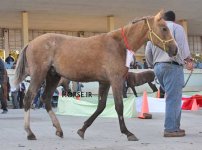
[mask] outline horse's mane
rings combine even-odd
[[[128,25],[131,27],[131,26],[129,25],[134,24],[140,21],[148,19],[154,17],[152,16],[143,16],[145,17],[137,18],[129,22],[129,24],[125,26],[129,26]],[[108,33],[113,33],[119,31],[120,29],[120,28],[116,30],[114,30]]]
[[[152,17],[153,16],[143,16],[145,17],[135,19],[131,21],[129,22],[133,24],[134,24],[140,21],[145,20]]]

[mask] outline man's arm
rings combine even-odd
[[[178,45],[178,46],[180,53],[181,56],[184,61],[186,68],[186,69],[191,70],[193,70],[193,59],[192,59],[188,43],[187,38],[187,36],[185,32],[183,27],[179,25],[178,24],[177,29],[176,27],[174,34],[175,32],[175,39]]]
[[[148,68],[153,68],[153,60],[152,47],[152,43],[149,41],[148,41],[146,46],[145,53],[145,58],[148,65]]]

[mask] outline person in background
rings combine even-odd
[[[8,69],[12,69],[13,65],[15,60],[14,59],[11,55],[10,53],[9,56],[5,59],[6,65],[7,70]]]
[[[32,109],[39,108],[41,107],[39,107],[40,105],[40,99],[41,89],[42,88],[38,89],[37,93],[32,104]]]
[[[16,67],[17,62],[15,61],[12,66],[11,69],[15,69]]]
[[[8,77],[7,84],[7,97],[8,101],[10,101],[10,97],[9,94],[11,89],[10,80],[8,76],[7,79]]]
[[[188,70],[193,70],[193,65],[191,56],[185,32],[182,26],[175,23],[175,14],[173,11],[169,11],[164,14],[164,18],[163,18],[166,22],[168,28],[161,29],[165,32],[171,32],[178,46],[178,54],[174,57],[169,57],[167,53],[158,47],[153,45],[151,41],[147,42],[145,54],[147,62],[150,67],[154,66],[154,71],[160,84],[160,85],[166,94],[166,108],[165,112],[164,133],[164,137],[180,137],[185,136],[185,130],[180,128],[181,115],[182,89],[184,84],[184,80],[183,65],[185,65]]]
[[[11,93],[11,97],[13,106],[13,109],[19,109],[18,95],[19,87],[20,86],[15,87],[14,84],[11,84],[11,91],[10,89]]]
[[[145,57],[143,60],[143,67],[144,69],[148,69],[148,67]]]
[[[44,105],[42,101],[41,102],[41,97],[44,91],[45,83],[44,81],[41,85],[42,86],[38,89],[37,94],[34,99],[33,103],[32,104],[32,109],[38,108],[39,109],[43,107],[44,107]]]
[[[77,82],[77,93],[78,91],[82,92],[82,88],[85,86],[80,82]]]
[[[140,62],[136,61],[136,69],[143,69],[143,64]]]
[[[4,93],[8,90],[4,88],[6,87],[7,89],[7,79],[8,81],[7,73],[5,67],[4,62],[0,57],[0,95],[1,107],[3,110],[2,114],[4,114],[8,112],[7,105],[7,101],[6,96],[7,98],[7,93]]]
[[[18,96],[19,107],[22,108],[23,108],[23,101],[25,94],[26,88],[24,83],[22,83],[24,82],[20,83],[19,87]]]
[[[14,63],[14,59],[10,53],[9,55],[5,60],[5,61],[7,64]]]
[[[133,54],[133,60],[130,64],[130,69],[136,69],[136,58]]]
[[[51,104],[53,108],[57,107],[59,95],[59,92],[57,88],[56,88],[53,95],[51,100]]]

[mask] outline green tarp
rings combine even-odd
[[[92,96],[94,97],[88,97],[82,98],[79,100],[74,99],[76,98],[68,97],[59,97],[58,104],[58,106],[56,114],[60,115],[64,115],[83,116],[91,116],[95,111],[97,107],[98,101],[98,97],[96,96]],[[135,105],[134,100],[135,102],[135,97],[133,96],[131,96],[128,98],[123,99],[124,107],[124,117],[131,118],[136,116]],[[115,109],[114,100],[113,98],[108,98],[107,100],[107,104],[105,109],[100,116],[105,117],[117,117],[117,114]]]
[[[86,98],[88,97],[82,98],[80,99],[82,100],[76,100],[75,98],[69,97],[59,97],[58,106],[56,114],[61,115],[83,116],[91,116],[95,111],[97,107],[98,102],[98,98],[97,96],[93,96],[93,97]],[[130,118],[135,117],[137,117],[137,114],[135,100],[136,98],[132,95],[128,98],[123,99],[124,107],[124,117]],[[117,117],[117,114],[115,110],[114,100],[113,98],[109,96],[107,100],[107,104],[105,109],[100,116],[105,117]],[[185,92],[184,91],[183,96],[191,96],[197,94],[198,94],[202,95],[202,91],[198,92]],[[156,95],[156,93],[149,93],[148,96],[153,97],[157,96]]]

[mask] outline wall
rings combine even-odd
[[[192,74],[186,86],[183,90],[184,91],[202,91],[202,69],[195,69]],[[97,94],[98,92],[98,82],[92,82],[88,83],[83,83],[84,86],[83,91],[86,92],[92,92],[93,94]],[[137,87],[136,88],[137,93],[142,93],[145,89],[148,92],[153,92],[147,84],[144,84],[144,85]],[[9,74],[11,84],[13,84],[14,70],[12,69],[8,69],[8,76]],[[129,71],[138,73],[139,72],[146,71],[146,69],[132,69]],[[190,73],[190,71],[186,70],[184,70],[185,80],[186,81]],[[26,86],[30,85],[28,84],[30,83],[26,83]],[[112,93],[111,87],[110,89],[110,93]],[[131,90],[127,91],[130,92],[131,92]],[[158,84],[157,86],[159,86]]]

